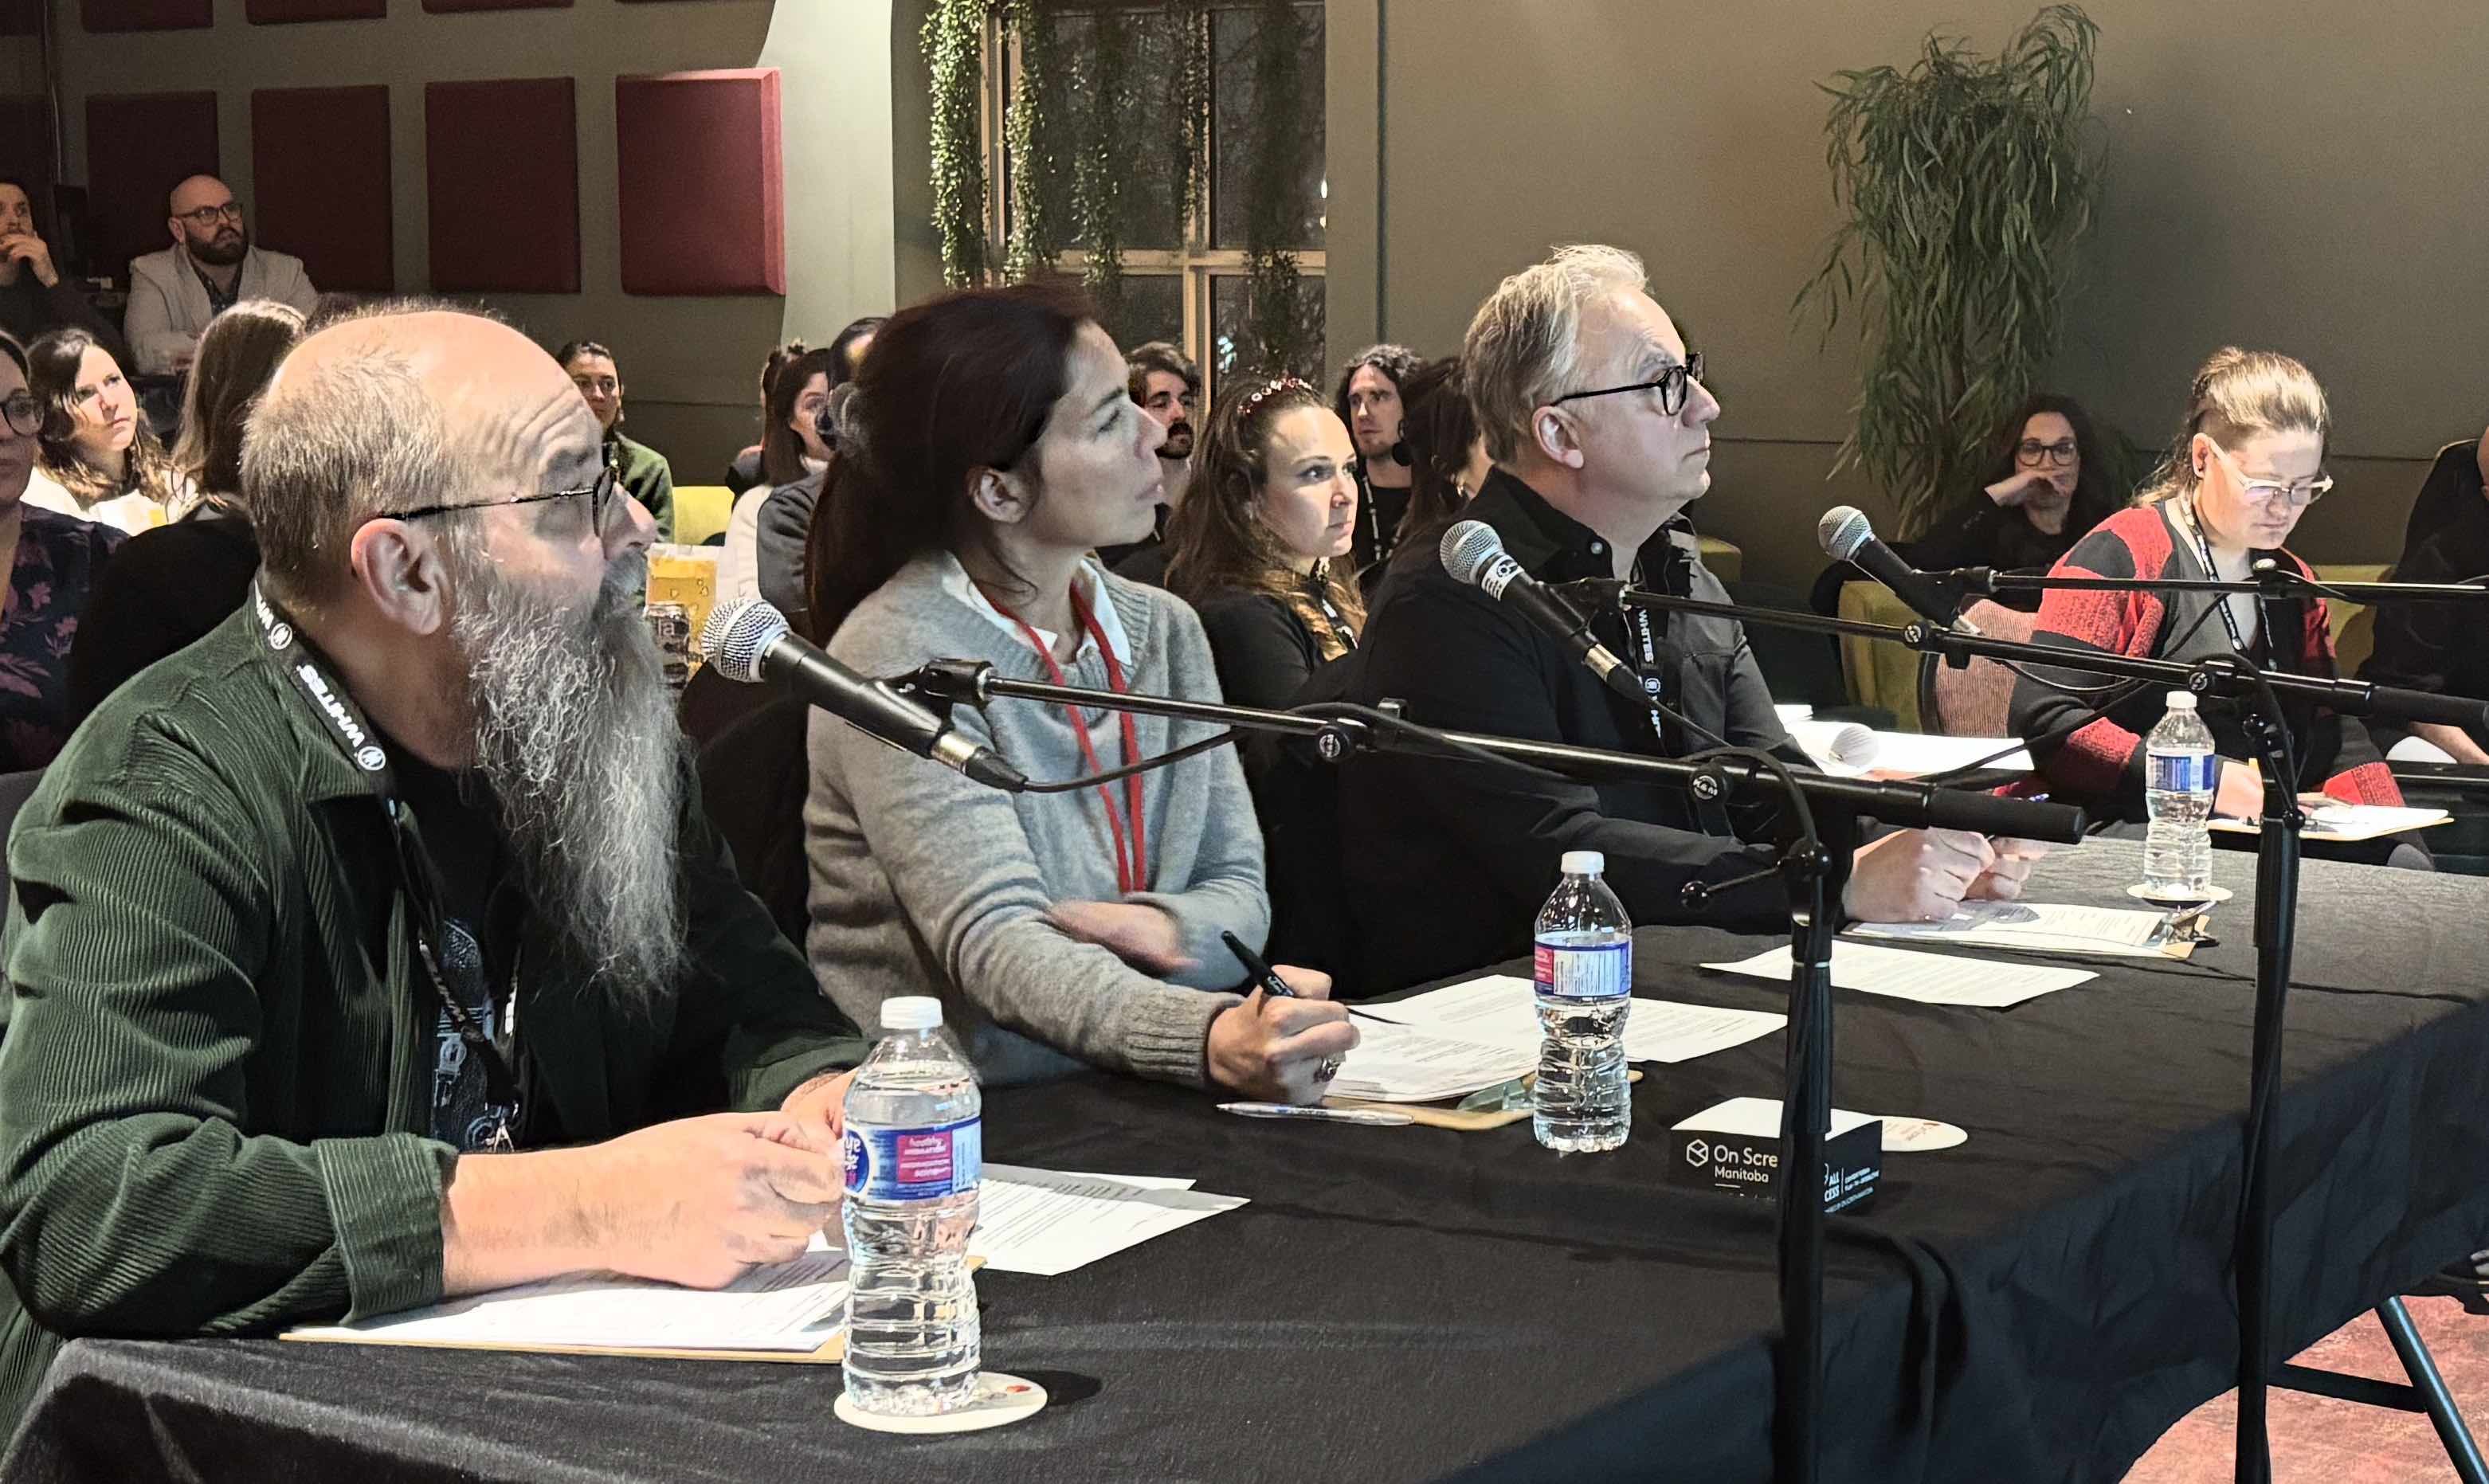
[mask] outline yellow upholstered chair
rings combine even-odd
[[[730,522],[734,498],[732,492],[723,485],[676,485],[673,490],[674,509],[674,543],[695,546],[705,544],[712,535],[722,535]]]

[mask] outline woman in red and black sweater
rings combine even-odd
[[[2166,467],[2132,507],[2112,515],[2081,539],[2054,568],[2055,575],[2119,578],[2245,580],[2253,562],[2268,556],[2308,573],[2283,544],[2306,507],[2332,485],[2322,470],[2329,413],[2323,391],[2304,366],[2288,357],[2227,348],[2216,354],[2195,377],[2187,424]],[[2325,602],[2313,596],[2271,602],[2246,594],[2049,591],[2040,608],[2036,642],[2076,649],[2191,663],[2236,651],[2260,667],[2324,676],[2336,673]],[[2103,818],[2144,819],[2145,738],[2165,709],[2165,688],[2142,686],[2096,719],[2085,720],[2100,698],[2067,694],[2024,674],[2016,684],[2012,719],[2053,792]],[[2399,806],[2402,799],[2380,753],[2360,721],[2285,698],[2301,788],[2348,802]],[[2263,803],[2239,708],[2220,699],[2207,699],[2202,709],[2223,761],[2214,807],[2218,813],[2252,818]],[[2037,668],[2033,672],[2063,685],[2099,687],[2109,678],[2078,671]]]

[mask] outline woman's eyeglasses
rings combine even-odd
[[[2025,466],[2038,467],[2045,459],[2051,467],[2062,468],[2072,467],[2077,458],[2078,448],[2075,441],[2066,440],[2051,443],[2042,443],[2033,440],[2023,440],[2016,447],[2016,456],[2018,463]]]
[[[2268,505],[2286,499],[2294,508],[2312,505],[2333,487],[2334,481],[2331,475],[2323,473],[2302,480],[2284,481],[2248,475],[2228,451],[2214,443],[2217,453],[2227,463],[2238,479],[2242,493],[2249,500]]]
[[[0,416],[12,432],[19,436],[33,437],[39,433],[42,422],[42,406],[40,400],[29,392],[18,392],[0,404]]]

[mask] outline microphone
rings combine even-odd
[[[1572,659],[1587,666],[1609,690],[1644,708],[1653,701],[1636,672],[1589,633],[1588,622],[1560,594],[1530,576],[1504,550],[1501,537],[1492,527],[1473,519],[1457,522],[1445,531],[1437,550],[1444,568],[1455,581],[1482,588],[1491,596],[1520,610],[1532,624],[1561,642]]]
[[[997,752],[953,732],[946,718],[878,680],[865,678],[791,632],[785,614],[762,599],[747,599],[718,608],[702,626],[701,644],[708,666],[729,679],[749,684],[775,678],[794,695],[880,742],[949,767],[986,785],[1016,793],[1026,787],[1026,777]]]
[[[1874,535],[1869,518],[1855,507],[1840,506],[1827,511],[1818,522],[1818,542],[1824,553],[1837,560],[1848,560],[1888,588],[1916,614],[1941,626],[1967,635],[1979,635],[1978,627],[1956,615],[1960,604],[1939,582],[1908,564]]]

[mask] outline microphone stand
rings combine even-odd
[[[2081,840],[2085,821],[2079,809],[1921,784],[1842,779],[1792,768],[1796,793],[1783,812],[1785,827],[1799,831],[1773,869],[1730,882],[1687,887],[1688,903],[1698,905],[1709,894],[1778,873],[1790,900],[1792,971],[1783,1105],[1783,1165],[1777,1192],[1779,1297],[1788,1357],[1779,1369],[1774,1433],[1779,1476],[1789,1484],[1813,1484],[1817,1477],[1822,1415],[1821,1358],[1825,1174],[1832,1055],[1831,950],[1862,817],[1909,828],[1952,828],[2072,843]],[[890,683],[938,707],[986,704],[998,698],[1156,715],[1308,738],[1326,760],[1336,764],[1358,751],[1382,751],[1464,760],[1442,742],[1588,780],[1660,782],[1680,785],[1699,800],[1723,801],[1732,793],[1787,798],[1780,776],[1745,758],[1716,758],[1698,762],[1459,731],[1403,732],[1350,714],[1282,712],[1021,681],[998,675],[983,662],[937,661]]]
[[[2038,664],[2060,670],[2154,681],[2246,701],[2246,729],[2262,762],[2265,798],[2260,823],[2254,931],[2258,957],[2250,1050],[2250,1079],[2240,1223],[2234,1253],[2239,1317],[2237,1484],[2269,1484],[2271,1473],[2267,1420],[2271,1356],[2271,1165],[2276,1150],[2274,1114],[2280,1091],[2281,1044],[2293,949],[2303,825],[2292,770],[2284,694],[2350,715],[2397,715],[2462,724],[2464,706],[2444,698],[2344,680],[2259,671],[2235,654],[2189,665],[1987,638],[1923,620],[1900,627],[1690,599],[1612,580],[1593,579],[1564,586],[1607,604],[1724,616],[1809,631],[1856,635],[1897,642],[1961,669],[1972,656]],[[2088,591],[2243,593],[2280,600],[2313,588],[2382,600],[2489,599],[2489,588],[2461,585],[2314,584],[2267,557],[2248,582],[2074,578],[1964,570],[1982,575],[1989,591]],[[1789,1361],[1819,1371],[1819,1354],[1800,1346],[1792,1329]],[[1809,1108],[1817,1152],[1828,1111]],[[1786,1406],[1792,1392],[1785,1378],[1781,1393]],[[1961,572],[1934,575],[1960,581]],[[2481,703],[2467,703],[2475,719]]]

